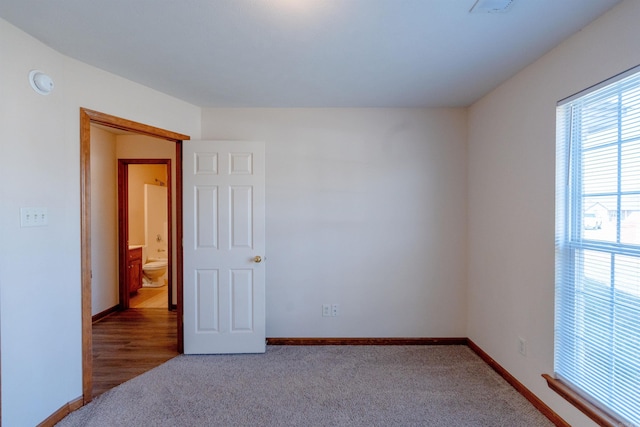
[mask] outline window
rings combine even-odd
[[[555,331],[555,377],[599,405],[616,418],[633,425],[640,425],[640,66],[559,103],[557,111],[556,206],[556,308]]]

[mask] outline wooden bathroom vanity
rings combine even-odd
[[[142,264],[142,247],[135,248],[129,248],[127,255],[127,278],[129,293],[132,294],[137,292],[142,286],[142,279],[143,275]]]

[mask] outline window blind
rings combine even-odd
[[[606,82],[560,102],[557,109],[556,204],[556,266],[555,375],[595,401],[624,422],[640,426],[640,66]]]

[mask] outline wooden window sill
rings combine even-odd
[[[547,382],[548,386],[599,425],[605,427],[623,427],[628,425],[618,419],[605,410],[591,399],[586,397],[574,389],[566,383],[547,374],[541,375]]]

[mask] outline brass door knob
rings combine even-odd
[[[263,259],[259,256],[255,256],[253,259],[254,262],[256,263],[260,263],[262,260]]]

